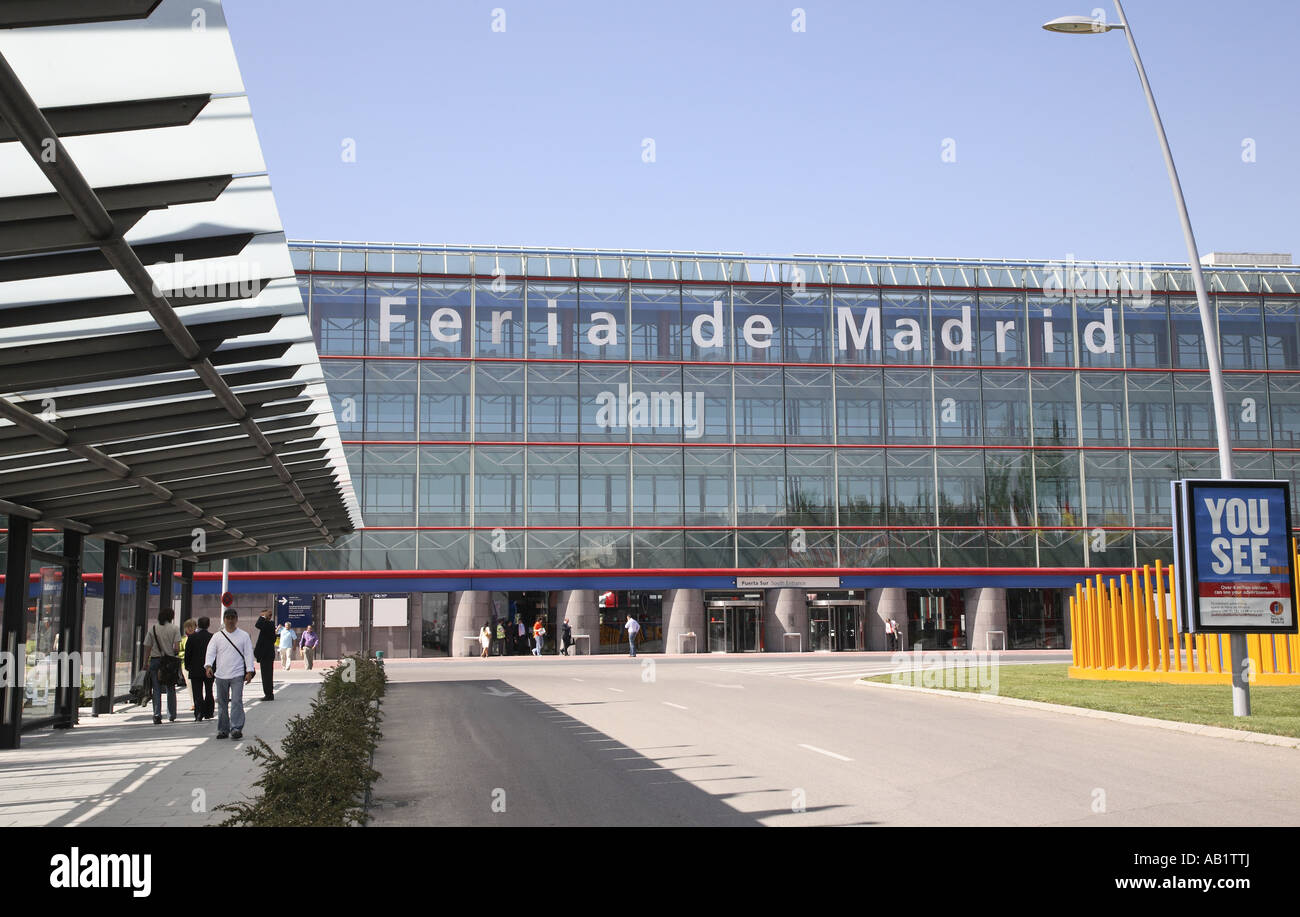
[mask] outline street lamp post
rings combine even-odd
[[[1210,308],[1195,238],[1169,144],[1143,64],[1120,0],[1114,0],[1120,22],[1113,24],[1083,16],[1060,17],[1043,25],[1046,30],[1069,34],[1097,34],[1117,29],[1124,31],[1154,124],[1170,180],[1185,240],[1204,336],[1218,440],[1220,475],[1225,481],[1234,478],[1226,402],[1215,318]],[[1230,637],[1231,672],[1234,716],[1250,716],[1249,687],[1244,677],[1247,654],[1245,634],[1233,633]]]

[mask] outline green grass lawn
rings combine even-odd
[[[1067,677],[1068,664],[1031,664],[997,666],[997,695],[1192,723],[1203,724],[1300,738],[1300,687],[1251,687],[1252,716],[1243,718],[1232,717],[1231,687],[1226,685],[1191,686],[1153,683],[1071,679]],[[913,672],[904,672],[897,675],[876,676],[865,680],[911,684]],[[951,690],[978,691],[973,687],[956,687]]]

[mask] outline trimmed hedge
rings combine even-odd
[[[215,809],[232,813],[221,826],[290,827],[342,827],[366,824],[365,803],[371,787],[380,774],[372,768],[373,752],[381,736],[379,703],[388,683],[382,660],[366,658],[358,654],[345,658],[327,672],[309,715],[292,717],[280,753],[259,737],[244,750],[259,761],[265,772],[255,784],[263,789],[256,800],[218,805]]]

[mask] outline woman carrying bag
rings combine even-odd
[[[144,641],[145,663],[152,685],[154,724],[161,724],[161,697],[164,687],[167,691],[169,722],[175,722],[177,709],[176,686],[180,680],[179,629],[173,621],[174,615],[173,610],[164,608],[159,611],[156,624],[151,627]]]

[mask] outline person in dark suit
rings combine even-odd
[[[276,630],[272,610],[264,609],[254,623],[258,631],[253,655],[261,670],[263,689],[263,700],[269,701],[274,700],[273,691],[273,668],[275,657]]]
[[[214,678],[207,676],[205,669],[205,660],[208,644],[213,636],[209,631],[210,621],[209,617],[199,617],[196,622],[196,630],[187,638],[186,647],[185,665],[192,692],[195,721],[210,718],[214,715]]]

